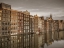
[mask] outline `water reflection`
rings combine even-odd
[[[64,44],[64,40],[63,42],[64,38],[64,31],[58,31],[60,32],[56,31],[52,31],[54,32],[44,32],[44,34],[22,34],[18,35],[4,36],[0,36],[0,48],[53,48],[54,46],[54,48],[58,47],[55,45],[58,45],[62,43],[63,43],[63,44],[59,46],[62,48],[64,47],[64,46],[61,46]],[[62,40],[62,41],[61,42],[61,40]],[[60,42],[60,43],[59,44],[59,42]],[[56,47],[55,47],[55,46],[56,46]]]

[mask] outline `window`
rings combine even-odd
[[[4,25],[3,21],[2,24],[3,25]]]
[[[7,13],[10,14],[10,11],[8,9]]]
[[[3,17],[5,17],[5,14],[3,14]]]
[[[29,30],[28,31],[29,33]]]
[[[20,20],[21,22],[21,19]]]
[[[0,21],[0,25],[1,27],[1,23]]]
[[[6,19],[4,17],[2,21],[5,21]]]
[[[20,18],[21,20],[21,17]]]
[[[13,16],[10,17],[13,18]]]
[[[5,30],[7,30],[7,27],[5,27]]]
[[[1,16],[0,19],[1,21]]]
[[[11,8],[9,4],[7,7],[9,10]]]
[[[8,35],[10,32],[11,31],[8,31]]]
[[[7,25],[7,23],[4,24]]]
[[[4,35],[4,32],[1,33]]]
[[[24,32],[25,34],[25,29]]]
[[[3,10],[3,13],[5,13],[5,10]]]
[[[0,15],[1,17],[1,12]]]
[[[1,29],[4,30],[4,28]]]
[[[21,14],[22,16],[24,15],[22,14]]]
[[[8,21],[8,26],[10,24]]]

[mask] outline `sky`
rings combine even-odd
[[[60,17],[63,18],[64,16],[64,0],[0,0],[0,2],[7,3],[5,4],[10,4],[12,8],[12,9],[22,11],[28,10],[29,11],[31,15],[33,15],[37,14],[39,16],[43,16],[47,17],[51,15],[50,14],[54,15],[52,16],[56,18],[56,17]]]

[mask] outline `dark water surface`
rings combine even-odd
[[[40,34],[24,34],[14,35],[4,36],[0,36],[0,48],[64,48],[64,31],[58,31],[60,32],[57,31],[53,32],[55,31],[51,32],[44,32]]]

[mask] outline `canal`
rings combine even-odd
[[[0,36],[0,48],[64,48],[64,31],[52,31],[54,32],[49,33],[51,32],[44,32],[44,34],[40,33],[42,34],[24,34],[12,35],[4,36]]]

